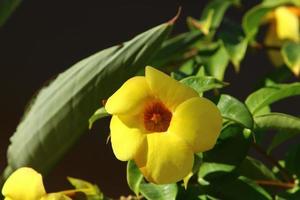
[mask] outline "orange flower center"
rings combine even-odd
[[[146,129],[147,130],[153,132],[163,132],[167,130],[170,124],[171,119],[172,117],[172,113],[166,107],[163,103],[159,101],[154,101],[156,102],[152,102],[145,107],[144,112],[144,125]]]

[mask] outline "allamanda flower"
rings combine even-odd
[[[267,19],[270,23],[269,27],[266,34],[265,41],[264,41],[267,46],[277,47],[281,47],[285,41],[299,42],[299,31],[300,25],[299,27],[300,8],[296,7],[279,6],[267,15]],[[276,66],[280,66],[283,64],[283,60],[279,50],[269,50],[268,53],[272,62]],[[300,69],[292,69],[294,74],[299,75]]]
[[[112,146],[114,153],[118,159],[123,161],[134,160],[147,180],[159,184],[163,184],[176,182],[182,179],[191,172],[194,160],[194,153],[206,151],[212,148],[215,144],[220,132],[222,124],[222,119],[219,110],[210,100],[201,97],[192,89],[175,80],[163,73],[151,67],[146,67],[145,73],[145,77],[139,76],[134,77],[125,82],[108,100],[105,106],[107,112],[113,115],[110,125]]]
[[[10,176],[6,181],[2,189],[2,193],[5,198],[5,200],[69,200],[71,199],[62,194],[57,193],[47,194],[45,190],[41,174],[40,174],[31,168],[26,167],[22,167],[17,170],[12,174]]]

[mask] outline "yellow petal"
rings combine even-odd
[[[297,15],[296,15],[292,12],[286,7],[279,7],[275,10],[276,28],[277,34],[280,39],[285,40],[283,39],[288,39],[294,41],[298,41],[299,39],[299,20]]]
[[[133,125],[134,121],[127,120],[129,119],[125,117],[120,117],[116,115],[112,117],[110,125],[111,135],[111,140],[113,151],[115,155],[119,160],[124,161],[131,160],[139,149],[141,145],[143,145],[146,141],[146,135],[142,133],[142,131],[138,128]]]
[[[164,184],[173,183],[182,180],[186,176],[187,176],[192,169],[194,160],[193,153],[191,149],[185,142],[175,135],[172,135],[168,133],[154,133],[152,134],[148,134],[147,137],[148,144],[144,147],[143,155],[142,153],[135,158],[137,164],[148,181],[153,182],[157,184]],[[146,166],[141,166],[144,162]]]
[[[195,91],[189,87],[173,79],[167,75],[153,68],[148,66],[147,68],[146,66],[146,79],[151,90],[153,94],[161,100],[169,109],[173,111],[179,104],[186,100],[190,98],[199,96],[196,91]]]
[[[192,98],[179,105],[173,114],[170,126],[168,130],[171,134],[175,134],[187,142],[192,148],[194,152],[202,152],[213,148],[220,133],[222,125],[222,118],[220,112],[214,103],[209,100],[205,98],[199,97],[195,97],[197,98]]]
[[[149,93],[150,91],[146,81],[145,77],[137,76],[126,81],[107,101],[105,107],[108,113],[113,114],[123,114],[128,112],[132,113],[136,113],[142,109],[144,104],[143,103],[148,97],[149,99]]]
[[[41,175],[31,168],[23,167],[14,172],[7,180],[4,185],[2,189],[2,193],[5,197],[6,199],[19,200],[38,200],[43,196],[46,194]]]

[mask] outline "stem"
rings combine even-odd
[[[270,155],[267,154],[264,149],[259,146],[259,145],[255,143],[251,143],[252,145],[255,149],[255,150],[265,157],[269,162],[278,168],[280,173],[285,181],[286,181],[291,184],[294,184],[295,180],[291,177],[289,172],[279,164],[277,160]]]
[[[279,181],[269,180],[256,180],[256,183],[260,185],[270,186],[274,186],[284,188],[290,189],[294,187],[295,185],[295,183],[287,183]]]

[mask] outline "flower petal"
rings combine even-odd
[[[137,76],[128,80],[109,98],[106,103],[105,108],[109,114],[123,114],[128,112],[132,113],[136,113],[141,109],[142,109],[144,104],[143,104],[149,96],[150,90],[147,84],[145,77]]]
[[[281,6],[283,7],[278,7],[275,11],[276,26],[277,34],[280,39],[288,39],[294,41],[298,41],[299,39],[299,20],[297,15],[292,12],[286,7]]]
[[[134,120],[129,119],[127,118],[114,115],[111,120],[110,126],[111,134],[111,140],[113,151],[115,155],[119,160],[124,161],[130,160],[133,159],[134,155],[136,154],[142,144],[143,145],[146,141],[146,135],[142,133],[142,131],[138,128],[127,124],[130,123],[135,123]]]
[[[6,199],[21,200],[38,200],[43,196],[47,193],[46,192],[43,183],[42,176],[34,170],[30,168],[24,167],[15,171],[7,180],[4,185],[2,189],[2,193],[5,197]]]
[[[196,91],[195,91],[189,87],[173,79],[167,75],[147,65],[146,70],[146,79],[150,88],[156,97],[158,97],[169,109],[173,111],[179,104],[186,100],[190,98],[199,96]]]
[[[153,133],[147,135],[147,140],[148,142],[146,146],[143,146],[143,151],[140,151],[139,155],[136,156],[135,160],[141,171],[148,181],[153,182],[158,184],[162,184],[173,183],[183,179],[186,175],[187,176],[192,169],[194,159],[192,150],[185,142],[175,135],[167,133]]]
[[[196,97],[188,100],[178,106],[173,115],[170,126],[168,130],[171,134],[175,134],[187,142],[192,148],[194,152],[202,152],[210,149],[214,146],[219,135],[221,130],[222,124],[222,118],[220,112],[214,103],[209,100],[205,98],[200,97]]]

